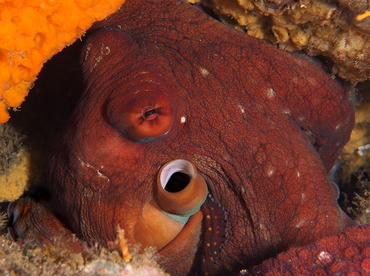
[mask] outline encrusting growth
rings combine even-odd
[[[36,0],[32,1],[16,0],[6,0],[0,2],[0,123],[4,123],[8,121],[10,116],[8,112],[8,108],[16,108],[23,102],[34,82],[44,63],[55,54],[74,41],[83,35],[86,30],[96,21],[103,19],[118,9],[123,4],[124,0],[75,0],[53,1]]]

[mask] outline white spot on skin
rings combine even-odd
[[[95,167],[90,164],[83,161],[78,157],[78,161],[79,160],[81,165],[90,169],[91,169],[95,170],[99,178],[103,178],[107,180],[109,183],[110,181],[110,179],[99,171],[104,167],[102,166],[101,165],[100,169],[96,169]]]
[[[110,54],[110,48],[107,46],[104,47],[104,45],[102,45],[101,52],[102,55],[106,55]]]
[[[245,110],[243,106],[244,105],[238,104],[238,108],[239,108],[242,114],[246,113],[245,112]]]
[[[275,98],[276,94],[273,88],[269,88],[267,89],[267,93],[266,95],[268,99],[272,99]]]
[[[302,122],[303,121],[305,120],[305,117],[302,116],[297,119]]]
[[[338,130],[341,126],[341,124],[339,124],[335,126],[335,130]]]
[[[207,77],[210,73],[208,70],[202,67],[199,68],[201,74],[205,77]]]
[[[103,169],[103,166],[101,166],[99,170],[96,170],[96,171],[98,175],[98,177],[102,178],[106,178],[108,182],[110,181],[109,178],[100,172],[100,169]]]
[[[269,167],[267,171],[267,176],[270,177],[275,173],[275,168],[273,167]]]
[[[91,69],[90,68],[90,73],[96,67],[101,60],[103,60],[104,56],[106,56],[110,54],[110,49],[109,47],[104,45],[105,44],[101,44],[100,47],[100,51],[101,55],[95,57],[94,60],[95,61]],[[87,49],[85,53],[85,58],[84,56],[85,62],[88,58],[90,53],[90,51],[93,45],[92,43],[89,43],[87,47]]]
[[[262,234],[262,238],[267,242],[268,242],[271,236],[269,231],[268,230],[268,229],[265,224],[260,223],[259,225],[259,229],[260,229],[259,233]]]
[[[184,116],[182,116],[180,120],[180,123],[185,123],[186,121],[186,117]]]
[[[303,201],[307,198],[306,197],[305,193],[302,193],[301,196],[301,201]]]
[[[318,256],[319,261],[326,263],[331,263],[333,260],[333,258],[331,254],[327,252],[323,251],[321,251]]]
[[[86,61],[88,59],[89,55],[92,45],[92,43],[89,43],[87,46],[85,53],[84,61],[85,60]]]
[[[89,71],[92,72],[92,71],[98,64],[103,58],[102,56],[98,56],[95,58],[95,62],[94,65],[93,65],[91,70]]]
[[[143,75],[145,74],[149,74],[149,72],[148,71],[142,71],[137,74]],[[149,82],[153,82],[151,81],[149,80]]]
[[[297,177],[300,177],[301,175],[299,171],[297,171]]]
[[[282,113],[286,115],[291,115],[291,111],[288,109],[284,109],[283,108]]]
[[[303,220],[301,221],[297,224],[296,225],[296,226],[294,227],[299,228],[307,221]]]

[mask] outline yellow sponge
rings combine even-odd
[[[18,107],[24,100],[43,65],[48,59],[83,35],[86,30],[96,21],[102,20],[110,14],[115,12],[126,0],[11,0],[0,0],[0,123],[6,123],[9,118],[8,109],[12,107]]]

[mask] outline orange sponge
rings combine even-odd
[[[6,123],[9,118],[8,109],[17,107],[22,103],[43,65],[48,59],[83,35],[86,30],[96,21],[102,20],[110,14],[115,12],[123,3],[126,0],[7,0],[0,0],[0,123]]]

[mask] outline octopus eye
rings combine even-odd
[[[137,86],[133,92],[113,99],[107,104],[107,114],[108,122],[124,136],[129,139],[135,142],[146,142],[152,139],[160,137],[168,133],[172,127],[173,115],[171,103],[168,94],[159,89],[154,84],[143,84],[139,88]]]
[[[157,111],[154,107],[150,106],[148,107],[144,107],[142,110],[142,116],[144,120],[153,120],[158,117]]]

